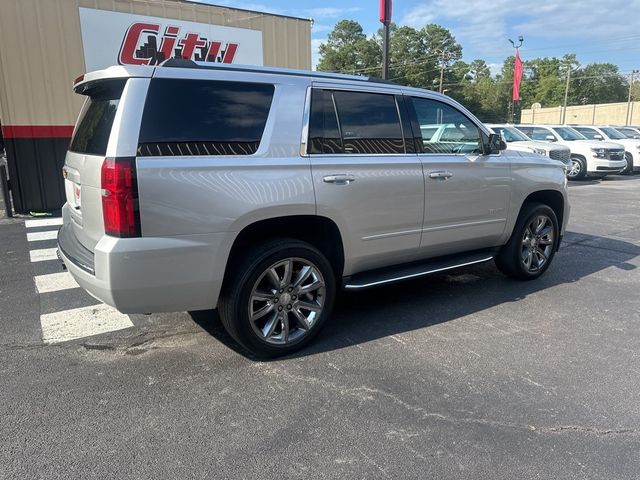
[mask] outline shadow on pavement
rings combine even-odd
[[[635,265],[627,262],[640,255],[640,246],[620,240],[591,235],[568,232],[565,239],[550,268],[540,279],[526,282],[512,280],[502,275],[495,267],[493,262],[387,286],[359,292],[342,292],[339,296],[333,314],[318,337],[307,347],[291,357],[304,356],[343,348],[457,319],[505,303],[516,302],[534,293],[560,285],[576,282],[582,278],[610,267],[615,267],[626,271],[636,269]],[[196,323],[226,345],[242,354],[247,355],[226,332],[222,326],[216,311],[189,312]]]

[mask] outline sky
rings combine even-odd
[[[640,0],[493,0],[489,2],[485,0],[395,0],[393,6],[393,21],[398,24],[420,28],[430,23],[436,23],[447,27],[463,47],[463,60],[484,59],[497,73],[505,58],[514,53],[508,38],[515,40],[520,34],[525,38],[520,53],[523,60],[544,56],[561,56],[567,53],[575,53],[582,65],[595,62],[609,62],[619,66],[621,73],[628,74],[634,69],[640,69]],[[378,19],[378,0],[326,0],[320,3],[291,0],[272,0],[262,3],[258,1],[204,0],[208,3],[314,19],[312,38],[313,67],[318,62],[318,48],[336,23],[344,18],[359,21],[368,35],[374,32],[381,26]]]

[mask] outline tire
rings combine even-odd
[[[495,259],[496,265],[501,272],[510,277],[521,280],[532,280],[541,276],[547,269],[553,260],[558,244],[560,231],[557,218],[553,210],[548,205],[537,203],[525,203],[522,208],[510,239],[501,249]],[[540,231],[536,230],[539,219],[544,217],[545,221]]]
[[[580,180],[584,179],[587,173],[587,168],[586,161],[581,157],[571,157],[572,167],[568,173],[567,171],[567,178],[570,180]]]
[[[625,168],[621,173],[621,175],[629,175],[633,174],[634,168],[634,164],[632,155],[628,152],[625,152],[625,159],[627,163]]]
[[[228,333],[246,350],[258,357],[267,358],[289,354],[302,348],[316,336],[332,310],[336,292],[335,274],[328,260],[314,247],[306,242],[284,238],[270,240],[253,247],[247,255],[235,263],[224,283],[218,307],[221,320]]]

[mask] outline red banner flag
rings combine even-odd
[[[518,49],[516,49],[514,68],[513,90],[513,94],[512,98],[515,102],[520,100],[520,95],[519,90],[522,77],[523,70],[522,63],[520,58]]]
[[[385,25],[389,25],[391,23],[392,9],[392,0],[380,0],[379,5],[379,21]]]

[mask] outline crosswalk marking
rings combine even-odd
[[[57,239],[58,230],[51,230],[53,231],[33,232],[27,233],[27,240],[30,242],[48,240]]]
[[[47,249],[43,249],[31,250],[29,253],[31,262],[39,262],[53,260],[57,260],[57,248],[49,248]]]
[[[121,330],[135,326],[130,317],[105,304],[99,304],[69,309],[39,315],[43,342],[47,344],[53,344],[111,332]],[[41,294],[49,294],[41,299],[43,310],[51,312],[51,306],[57,309],[60,305],[64,305],[56,292],[63,292],[59,295],[67,295],[65,302],[69,301],[75,306],[96,302],[78,289],[77,295],[82,295],[85,300],[79,302],[75,292],[69,291],[79,286],[68,271],[34,276],[34,280],[37,291]],[[29,254],[31,262],[42,262],[41,271],[51,271],[47,262],[58,262],[56,248],[38,248],[38,245],[50,247],[37,242],[57,239],[57,226],[62,225],[62,219],[58,217],[25,221],[27,240],[34,243],[29,244],[30,250]],[[38,227],[45,227],[43,231],[28,230]]]
[[[36,276],[34,278],[37,289],[39,293],[43,293],[59,291],[78,287],[78,285],[69,272],[62,272]]]
[[[127,328],[134,326],[129,317],[104,304],[78,308],[49,314],[41,315],[42,336],[45,343],[57,343]]]
[[[63,220],[60,216],[55,218],[38,219],[30,220],[25,220],[25,227],[28,228],[40,227],[49,226],[58,226],[63,224]]]

